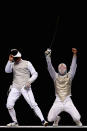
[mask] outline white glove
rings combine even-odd
[[[46,57],[47,55],[51,56],[51,49],[48,48],[45,52]]]

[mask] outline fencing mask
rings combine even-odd
[[[22,56],[20,52],[16,49],[11,49],[10,55],[11,54],[13,56],[13,60],[16,61]]]
[[[65,75],[67,72],[67,67],[64,63],[60,63],[62,64],[59,64],[58,69],[60,75]]]

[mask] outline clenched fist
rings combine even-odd
[[[13,59],[13,55],[9,55],[9,61],[11,61],[12,63]]]
[[[45,55],[51,55],[51,49],[47,49],[45,52]]]
[[[77,49],[76,48],[72,48],[72,51],[75,56],[77,53]]]

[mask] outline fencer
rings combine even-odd
[[[6,73],[12,73],[13,71],[13,81],[11,86],[10,87],[11,90],[9,94],[7,99],[7,103],[6,105],[10,115],[12,119],[12,123],[7,124],[7,126],[17,126],[19,125],[17,120],[16,113],[14,109],[15,102],[16,102],[21,95],[23,95],[23,96],[29,105],[34,111],[35,113],[39,118],[40,119],[43,126],[47,126],[48,124],[48,123],[44,118],[42,113],[36,102],[31,88],[31,84],[37,79],[38,75],[38,74],[30,61],[23,60],[22,58],[22,54],[16,49],[12,49],[10,55],[9,54],[9,59],[6,65],[5,70]]]
[[[73,103],[71,97],[71,91],[72,81],[75,75],[77,66],[77,50],[76,48],[72,48],[73,56],[71,66],[70,65],[70,69],[71,70],[67,71],[67,67],[66,64],[63,63],[59,64],[58,69],[58,74],[55,70],[52,64],[51,59],[51,53],[52,53],[51,49],[47,49],[45,52],[45,54],[48,70],[52,79],[53,79],[55,90],[55,94],[56,98],[51,109],[50,110],[48,114],[48,120],[49,122],[53,122],[53,126],[58,126],[60,119],[60,118],[59,114],[64,111],[70,114],[77,126],[82,126],[82,124],[80,120],[81,118],[81,116]]]

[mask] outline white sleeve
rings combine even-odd
[[[55,81],[56,77],[56,73],[54,67],[52,66],[51,59],[49,55],[47,55],[46,58],[47,63],[48,67],[48,70],[52,79]]]
[[[73,79],[76,72],[77,65],[76,60],[77,60],[77,56],[73,56],[73,57],[70,69],[69,74],[70,72],[71,79]]]
[[[31,77],[29,78],[29,82],[32,83],[37,79],[38,75],[38,74],[33,66],[31,62],[28,62],[28,69],[31,74]]]
[[[12,67],[13,63],[9,61],[8,61],[5,67],[5,72],[8,73],[12,73]]]

